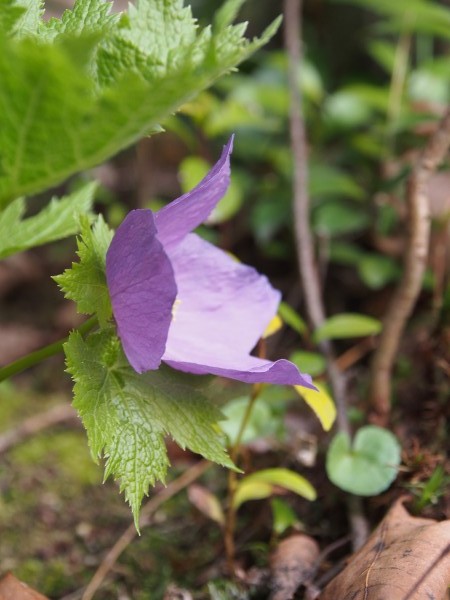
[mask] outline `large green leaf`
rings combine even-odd
[[[89,211],[92,206],[96,184],[91,182],[78,190],[58,200],[54,199],[42,210],[36,215],[22,220],[25,209],[25,200],[21,197],[14,201],[0,213],[0,260],[14,253],[64,238],[76,233],[80,230],[79,216]]]
[[[47,25],[41,21],[40,6],[32,0],[27,0],[25,13],[18,14],[16,3],[11,5],[4,26],[11,35],[0,37],[0,206],[4,206],[18,196],[34,193],[57,183],[74,173],[94,166],[146,134],[160,130],[160,123],[201,90],[234,67],[267,41],[274,33],[280,21],[275,22],[259,39],[250,42],[243,37],[246,24],[230,25],[223,19],[223,27],[199,29],[188,8],[183,7],[183,0],[141,0],[119,19],[108,15],[108,5],[98,0],[77,0],[73,11],[66,11],[60,21],[53,19]]]
[[[372,10],[387,18],[389,27],[392,31],[409,32],[413,33],[422,32],[449,39],[450,35],[450,12],[449,8],[439,3],[425,0],[336,0],[339,2],[345,2],[361,6]]]
[[[141,502],[149,487],[159,480],[164,481],[169,463],[163,436],[170,435],[183,449],[187,448],[219,464],[233,468],[233,464],[227,455],[221,443],[222,436],[216,425],[221,416],[219,411],[199,389],[198,379],[177,373],[167,368],[139,375],[129,365],[121,349],[120,343],[113,330],[108,328],[92,334],[85,341],[78,332],[73,332],[65,346],[68,370],[74,379],[74,405],[79,413],[86,428],[92,455],[96,460],[102,456],[106,458],[105,478],[111,475],[120,480],[120,487],[131,507],[137,524]]]

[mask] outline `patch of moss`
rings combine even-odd
[[[102,469],[94,463],[89,453],[84,432],[74,431],[51,431],[32,438],[11,451],[11,460],[19,468],[25,468],[38,465],[47,465],[51,472],[52,485],[58,487],[58,480],[64,486],[77,487],[101,483],[102,477]]]
[[[30,557],[14,570],[14,574],[16,577],[41,593],[54,598],[59,596],[67,590],[67,578],[66,567],[63,561],[56,559],[44,562]]]
[[[0,384],[0,421],[2,430],[6,429],[8,425],[12,422],[17,414],[23,413],[24,409],[29,403],[29,395],[26,395],[21,392],[9,381],[5,381]]]

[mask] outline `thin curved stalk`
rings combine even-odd
[[[1,382],[26,370],[32,367],[46,359],[57,354],[62,351],[64,343],[67,341],[68,337],[59,340],[29,354],[1,368],[0,369],[0,382]],[[82,335],[89,331],[97,324],[97,317],[91,317],[77,329]]]
[[[373,420],[382,425],[388,424],[391,408],[391,383],[393,367],[401,338],[407,321],[414,307],[421,288],[427,262],[430,232],[430,213],[427,189],[429,179],[443,161],[450,147],[450,107],[449,107],[425,147],[412,170],[408,182],[406,198],[408,210],[408,224],[409,234],[404,259],[403,274],[383,321],[383,329],[373,359],[371,369],[371,384],[369,394],[369,400],[373,414]]]

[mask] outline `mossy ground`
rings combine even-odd
[[[94,463],[90,455],[84,431],[75,427],[59,426],[31,437],[5,454],[0,467],[0,574],[11,570],[14,575],[52,599],[80,597],[82,588],[87,585],[103,556],[132,521],[130,512],[114,481],[102,483],[103,469]],[[124,553],[114,571],[114,578],[101,589],[95,597],[101,599],[131,598],[138,600],[162,598],[169,583],[175,581],[201,589],[197,574],[221,552],[221,533],[217,528],[208,526],[189,503],[184,491],[156,512],[153,525],[146,528]],[[33,412],[43,411],[58,402],[69,400],[59,396],[27,395],[12,386],[0,386],[0,418],[4,431]]]

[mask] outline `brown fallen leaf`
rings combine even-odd
[[[221,505],[217,497],[213,494],[205,487],[194,483],[189,486],[188,491],[188,498],[193,505],[207,517],[218,523],[221,527],[225,524],[225,519]]]
[[[42,595],[26,585],[26,584],[18,580],[15,576],[9,573],[0,580],[0,600],[48,600],[48,598]]]
[[[270,600],[289,600],[294,597],[296,591],[300,585],[308,583],[310,579],[313,567],[316,562],[319,555],[319,547],[316,541],[307,535],[301,534],[295,534],[284,540],[280,543],[271,558],[271,571],[272,573],[270,586],[271,590]]]
[[[403,505],[405,498],[400,498],[393,506],[363,547],[352,556],[346,568],[328,584],[319,599],[324,600],[444,600],[450,581],[450,520],[440,522],[430,519],[414,517],[407,512]]]
[[[166,589],[165,594],[163,600],[193,600],[192,594],[187,590],[182,589],[177,587],[176,585],[170,584],[168,588]]]

